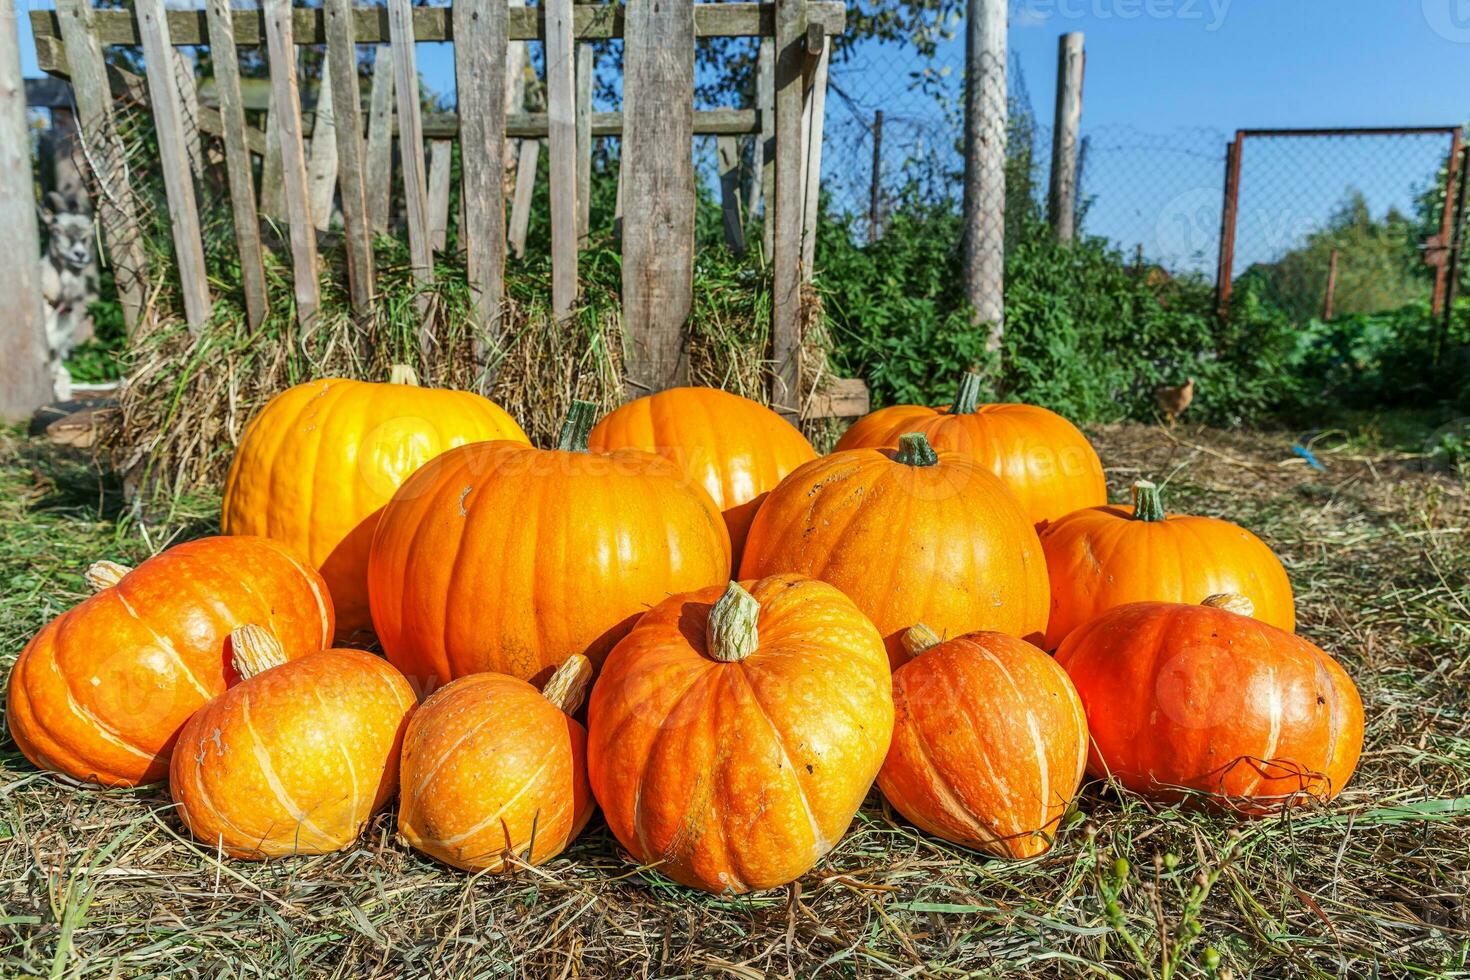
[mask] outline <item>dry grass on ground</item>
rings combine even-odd
[[[1322,474],[1290,455],[1290,436],[1128,426],[1094,431],[1116,496],[1138,474],[1166,479],[1173,507],[1227,516],[1254,528],[1284,555],[1299,594],[1300,631],[1339,656],[1361,686],[1369,717],[1366,752],[1355,780],[1335,806],[1250,822],[1144,802],[1091,783],[1052,854],[1015,865],[988,860],[913,832],[873,795],[833,854],[795,887],[734,901],[692,893],[628,864],[596,821],[574,849],[546,867],[498,879],[468,877],[425,861],[394,841],[390,810],[350,853],[256,865],[222,862],[185,838],[160,789],[96,792],[35,772],[5,737],[0,746],[0,976],[593,976],[1176,975],[1442,975],[1470,971],[1470,495],[1458,477],[1427,471],[1417,458],[1318,445]],[[116,491],[83,461],[63,459],[20,439],[0,436],[0,670],[7,670],[28,635],[81,595],[80,569],[94,556],[136,559],[178,534],[204,533],[213,517],[209,498],[179,503],[171,524],[143,527],[120,518]],[[1209,886],[1203,903],[1191,900],[1197,880]]]

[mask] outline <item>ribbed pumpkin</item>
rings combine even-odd
[[[1077,792],[1087,761],[1088,729],[1081,702],[1065,671],[1036,646],[997,632],[976,632],[942,641],[922,624],[908,631],[904,643],[914,658],[894,672],[895,729],[893,741],[877,780],[885,796],[902,815],[927,832],[974,849],[1006,858],[1029,858],[1049,850],[1065,811]]]
[[[988,470],[967,455],[934,452],[922,433],[903,435],[900,449],[861,449],[835,453],[798,468],[768,496],[751,527],[740,575],[749,578],[791,571],[827,581],[845,592],[881,631],[895,667],[907,659],[900,640],[904,631],[922,621],[945,636],[986,629],[1039,640],[1045,627],[1048,605],[1047,571],[1036,532],[1014,498]]]
[[[500,872],[507,868],[506,853],[527,864],[540,864],[560,853],[582,831],[595,808],[586,776],[586,731],[571,715],[578,710],[592,675],[591,662],[574,654],[539,692],[527,682],[503,674],[481,673],[458,678],[431,695],[416,712],[405,735],[400,772],[399,831],[411,846],[445,863],[466,870]]]
[[[676,463],[691,480],[703,487],[723,512],[731,538],[734,560],[738,566],[748,528],[764,495],[796,467],[817,457],[814,448],[798,430],[775,412],[752,400],[717,389],[702,387],[678,387],[636,399],[611,412],[594,427],[589,444],[594,451],[634,448],[654,452]]]
[[[293,658],[322,648],[333,635],[333,609],[321,576],[279,544],[260,537],[213,537],[180,544],[130,569],[112,562],[97,562],[85,574],[95,594],[45,626],[23,649],[9,677],[6,715],[13,739],[26,757],[39,767],[97,784],[131,786],[164,779],[180,727],[192,714],[236,679],[230,667],[229,632],[246,621],[265,623],[279,635],[286,655]]]
[[[258,534],[282,541],[323,572],[336,607],[339,642],[361,642],[371,638],[366,572],[368,553],[378,514],[404,480],[428,460],[453,447],[486,440],[505,439],[529,443],[516,421],[496,404],[474,393],[417,387],[412,371],[401,366],[394,369],[395,383],[382,384],[332,378],[302,383],[274,397],[251,421],[235,453],[224,491],[222,528],[226,534]]]
[[[1291,632],[1295,627],[1293,594],[1285,569],[1269,547],[1248,530],[1221,519],[1165,513],[1158,488],[1150,481],[1134,483],[1134,504],[1097,507],[1076,511],[1048,525],[1040,536],[1051,580],[1051,611],[1046,638],[1047,649],[1055,649],[1071,631],[1109,609],[1132,602],[1151,601],[1195,603],[1213,594],[1239,593],[1252,600],[1256,618]]]
[[[811,869],[842,836],[870,787],[888,747],[893,721],[891,682],[882,643],[874,628],[850,601],[830,585],[787,574],[673,597],[652,609],[611,653],[595,686],[589,708],[588,764],[592,789],[615,836],[636,859],[681,883],[707,891],[741,893],[784,885]]]
[[[1098,777],[1110,775],[1134,791],[1173,800],[1185,789],[1210,794],[1251,813],[1338,794],[1351,778],[1360,754],[1364,731],[1363,705],[1352,679],[1332,657],[1302,638],[1252,618],[1249,600],[1239,596],[1214,596],[1199,605],[1146,602],[1116,607],[1074,631],[1063,643],[1056,658],[1071,676],[1088,715],[1092,744],[1088,770]]]
[[[542,451],[510,442],[480,443],[450,451],[409,479],[383,512],[370,558],[372,615],[388,658],[418,684],[427,686],[487,670],[541,683],[572,654],[586,655],[596,666],[643,612],[667,596],[727,580],[730,543],[723,519],[711,499],[665,459],[639,450],[589,453],[586,440],[595,416],[595,405],[575,403],[557,450]]]
[[[404,677],[378,656],[354,649],[327,649],[287,662],[277,640],[266,630],[247,623],[232,635],[233,658],[243,681],[201,708],[184,727],[170,769],[170,791],[185,823],[198,840],[235,858],[258,859],[335,851],[349,846],[396,789],[400,739],[417,699]]]
[[[972,373],[963,377],[954,404],[947,409],[913,405],[899,405],[877,410],[854,423],[837,443],[836,450],[896,446],[902,434],[922,431],[937,451],[954,451],[973,457],[1002,480],[1019,499],[1030,520],[1038,526],[1078,509],[1107,503],[1106,483],[1100,460],[1086,437],[1065,418],[1039,406],[1009,403],[977,404],[981,381]]]

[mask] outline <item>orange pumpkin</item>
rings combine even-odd
[[[97,562],[86,573],[94,595],[46,625],[23,649],[9,678],[6,714],[12,737],[25,756],[38,767],[101,785],[131,786],[163,780],[181,727],[192,714],[236,679],[229,665],[229,632],[247,620],[265,623],[279,635],[286,655],[293,658],[321,648],[333,635],[333,611],[322,577],[278,543],[260,537],[213,537],[180,544],[130,569],[112,562]]]
[[[222,528],[226,534],[258,534],[284,542],[323,572],[336,608],[339,642],[366,642],[371,636],[366,570],[369,549],[380,511],[403,481],[428,460],[450,448],[473,442],[507,438],[528,445],[527,437],[511,416],[490,400],[468,392],[417,387],[411,370],[401,366],[394,369],[395,383],[379,384],[332,377],[300,384],[274,397],[251,421],[236,451],[224,490]]]
[[[922,431],[937,450],[958,452],[974,458],[1002,480],[1017,497],[1032,522],[1040,526],[1078,509],[1107,503],[1106,483],[1100,460],[1086,437],[1065,418],[1039,406],[1008,403],[978,405],[980,381],[973,373],[964,376],[954,403],[949,409],[902,404],[878,410],[855,422],[837,444],[836,450],[897,446],[901,434]]]
[[[1026,858],[1046,852],[1080,784],[1087,760],[1088,730],[1081,702],[1065,671],[1036,646],[997,632],[975,632],[941,642],[929,628],[917,625],[904,636],[913,658],[894,673],[895,724],[893,741],[877,780],[887,800],[910,821],[931,834],[999,857]]]
[[[747,531],[764,495],[796,467],[817,457],[814,448],[796,428],[772,410],[752,400],[714,388],[679,387],[636,399],[608,414],[592,431],[589,444],[594,451],[634,448],[657,453],[679,465],[688,478],[704,488],[724,514],[732,543],[734,562],[738,565]]]
[[[588,763],[592,789],[614,834],[635,859],[684,884],[707,891],[740,893],[780,886],[807,872],[841,838],[869,789],[888,748],[893,722],[892,684],[879,634],[851,602],[830,585],[797,576],[783,575],[672,597],[652,609],[611,653],[594,688],[589,708]]]
[[[894,667],[908,659],[900,643],[903,632],[921,621],[948,636],[985,629],[1039,640],[1046,624],[1048,601],[1046,568],[1036,531],[1011,494],[990,472],[971,458],[957,453],[935,453],[921,433],[902,436],[900,449],[862,449],[836,453],[800,467],[771,492],[752,525],[740,574],[748,579],[787,571],[808,575],[838,586],[875,624],[884,637]]]
[[[1109,609],[1137,601],[1196,602],[1210,594],[1241,593],[1253,601],[1256,618],[1291,632],[1295,627],[1293,594],[1285,569],[1268,546],[1248,530],[1218,518],[1165,514],[1157,486],[1142,480],[1134,484],[1134,504],[1088,508],[1068,514],[1045,528],[1040,536],[1051,581],[1051,610],[1045,646],[1054,650],[1071,631]]]
[[[579,708],[592,674],[591,662],[576,654],[560,667],[540,693],[527,682],[499,673],[478,673],[456,679],[430,696],[416,712],[405,735],[400,772],[399,831],[411,846],[445,863],[466,870],[500,872],[508,868],[507,853],[526,864],[540,864],[560,853],[582,831],[595,808],[586,776],[586,731],[570,716]]]
[[[1332,657],[1302,638],[1252,618],[1249,600],[1239,596],[1214,596],[1199,605],[1145,602],[1116,607],[1074,631],[1063,643],[1056,658],[1070,674],[1088,715],[1092,741],[1088,770],[1098,777],[1110,776],[1134,791],[1170,800],[1192,789],[1254,813],[1336,795],[1345,787],[1358,761],[1364,734],[1363,704],[1350,677]]]
[[[586,447],[596,407],[580,401],[574,407],[557,450],[543,451],[510,442],[481,443],[449,451],[408,479],[383,512],[369,561],[373,619],[388,658],[418,684],[429,686],[471,673],[493,671],[541,683],[572,654],[583,654],[597,665],[644,611],[668,595],[720,582],[728,577],[730,549],[726,526],[712,500],[666,459],[634,449],[592,454]]]
[[[396,789],[401,734],[417,701],[406,680],[380,657],[355,649],[322,650],[288,662],[274,635],[249,623],[232,633],[234,664],[244,680],[201,708],[183,728],[170,770],[170,790],[184,822],[197,839],[235,858],[258,859],[335,851],[349,846]]]

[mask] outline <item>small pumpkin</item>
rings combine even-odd
[[[442,862],[464,870],[502,872],[508,867],[507,854],[526,864],[540,864],[561,853],[584,828],[595,808],[586,776],[586,731],[574,718],[593,674],[591,662],[576,654],[558,669],[541,692],[520,679],[497,673],[475,673],[454,680],[431,695],[416,712],[405,734],[400,772],[399,831],[409,845]]]
[[[544,451],[505,441],[473,444],[449,451],[411,477],[382,512],[368,567],[373,617],[387,658],[423,688],[485,670],[541,683],[572,654],[586,655],[596,666],[646,609],[669,595],[727,580],[730,556],[729,536],[715,503],[666,459],[634,449],[592,454],[586,446],[596,406],[577,401],[564,428],[558,449]]]
[[[333,608],[321,576],[278,543],[261,537],[212,537],[176,545],[132,569],[109,561],[96,562],[85,575],[95,594],[45,626],[23,649],[8,679],[6,716],[13,740],[30,761],[41,768],[100,785],[133,786],[165,779],[179,729],[191,715],[237,679],[230,667],[229,632],[246,621],[265,623],[279,636],[286,656],[294,658],[323,647],[333,635]]]
[[[905,633],[905,644],[914,658],[894,672],[895,727],[893,741],[877,780],[885,797],[907,819],[929,833],[976,850],[1006,858],[1029,858],[1049,850],[1063,816],[1078,790],[1087,761],[1088,727],[1080,700],[1064,669],[1037,647],[1001,633],[976,632],[942,641],[922,623]]]
[[[985,467],[961,453],[935,453],[922,432],[901,436],[899,449],[861,449],[838,452],[800,467],[771,492],[752,525],[740,574],[747,579],[790,571],[830,582],[847,594],[881,631],[894,667],[908,659],[900,641],[904,631],[919,622],[952,636],[983,629],[1039,640],[1047,622],[1048,590],[1045,563],[1035,529],[1013,496]]]
[[[1113,608],[1068,635],[1056,658],[1069,673],[1087,712],[1092,740],[1088,770],[1097,777],[1112,777],[1131,790],[1169,800],[1190,789],[1249,812],[1261,812],[1338,795],[1350,779],[1360,755],[1364,731],[1363,706],[1355,684],[1336,660],[1303,638],[1255,619],[1248,598],[1227,595],[1208,597],[1200,606],[1146,601]]]
[[[328,649],[287,662],[279,642],[268,630],[248,623],[232,633],[233,663],[244,680],[201,708],[184,726],[170,768],[170,792],[185,823],[195,838],[235,858],[258,859],[332,852],[349,846],[396,789],[401,734],[417,701],[405,678],[379,657],[356,649]]]
[[[1084,434],[1062,416],[1038,406],[1013,403],[979,404],[980,379],[972,373],[964,375],[953,405],[945,409],[903,404],[874,411],[853,424],[838,442],[836,450],[896,446],[902,434],[922,432],[938,452],[951,451],[971,456],[992,472],[1016,495],[1033,524],[1040,526],[1078,509],[1107,503],[1106,483],[1100,460]]]
[[[738,565],[747,531],[764,495],[796,467],[818,456],[802,433],[772,410],[752,400],[711,387],[677,387],[636,399],[606,415],[591,432],[590,445],[595,452],[634,447],[661,455],[678,465],[690,480],[703,487],[723,513],[731,537],[734,562]]]
[[[529,444],[515,420],[494,402],[470,392],[419,387],[410,368],[395,366],[392,383],[382,384],[338,378],[321,379],[297,385],[273,397],[251,420],[236,450],[224,490],[222,528],[226,534],[256,534],[282,541],[320,570],[326,580],[336,608],[339,642],[364,642],[372,637],[366,576],[367,557],[380,511],[403,481],[428,460],[453,447],[486,440],[505,439]]]
[[[816,864],[842,836],[870,787],[888,747],[894,717],[890,678],[881,638],[853,603],[832,586],[799,576],[781,575],[671,597],[652,609],[609,655],[589,704],[588,765],[592,789],[614,834],[635,859],[686,885],[707,891],[741,893],[775,887],[796,879]]]
[[[1143,479],[1135,483],[1133,506],[1113,505],[1078,510],[1050,524],[1040,535],[1051,582],[1051,610],[1045,645],[1054,650],[1072,630],[1112,607],[1140,601],[1193,602],[1211,594],[1238,593],[1251,599],[1258,619],[1288,631],[1295,629],[1294,599],[1286,571],[1271,549],[1251,532],[1228,521],[1207,517],[1165,513],[1157,485]]]

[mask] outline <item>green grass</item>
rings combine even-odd
[[[260,864],[225,862],[187,836],[161,789],[95,791],[34,770],[7,739],[0,744],[0,977],[166,976],[921,976],[1445,976],[1470,970],[1470,493],[1460,476],[1362,438],[1317,444],[1325,474],[1290,455],[1293,436],[1112,425],[1093,430],[1115,497],[1139,474],[1165,480],[1171,508],[1223,515],[1251,526],[1283,555],[1299,598],[1300,631],[1337,655],[1359,683],[1368,713],[1367,746],[1357,776],[1334,805],[1250,821],[1181,806],[1163,806],[1089,782],[1051,854],[1018,864],[991,860],[916,832],[873,794],[834,853],[794,886],[734,900],[693,893],[630,863],[598,819],[568,852],[546,866],[497,879],[443,869],[395,841],[391,806],[350,852]],[[0,669],[6,672],[28,635],[82,596],[81,568],[97,556],[135,561],[181,537],[209,533],[216,503],[208,493],[184,499],[141,524],[91,463],[10,434],[0,435]]]

